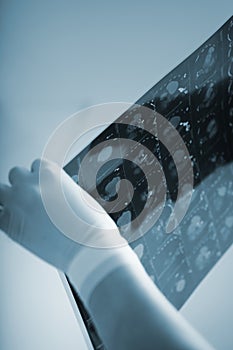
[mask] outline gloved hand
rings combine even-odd
[[[114,222],[96,201],[83,190],[60,168],[53,162],[35,160],[30,171],[24,168],[16,167],[9,172],[9,179],[11,186],[0,185],[0,202],[2,209],[0,216],[0,227],[10,238],[52,265],[66,273],[81,292],[84,299],[88,298],[96,284],[115,268],[123,264],[134,263],[136,256],[121,236]],[[55,190],[61,181],[65,197],[72,211],[79,217],[78,226],[73,229],[77,230],[77,239],[73,240],[65,232],[61,232],[57,226],[51,220],[43,204],[39,182],[42,176],[43,180],[43,189],[53,202],[53,208],[55,213],[61,209],[58,196]],[[98,268],[98,274],[94,273]]]

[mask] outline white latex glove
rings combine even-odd
[[[67,274],[80,292],[84,300],[89,298],[92,291],[99,282],[114,269],[123,264],[134,264],[138,259],[126,242],[120,235],[114,222],[104,210],[61,169],[55,163],[37,160],[32,163],[31,171],[20,167],[13,168],[8,175],[11,186],[0,185],[0,202],[2,209],[0,216],[0,228],[12,239],[41,258]],[[74,227],[77,232],[77,237],[85,237],[81,240],[85,245],[80,244],[69,238],[56,227],[50,219],[43,204],[39,184],[39,168],[43,175],[43,184],[53,200],[54,210],[59,210],[59,199],[53,191],[61,179],[66,198],[73,211],[84,219],[79,221],[79,227]],[[119,243],[117,248],[108,248],[109,236],[109,230],[112,237]],[[91,247],[98,241],[103,249]],[[87,201],[83,199],[80,193],[85,194]],[[93,204],[97,210],[93,211]],[[107,229],[98,229],[99,226]]]

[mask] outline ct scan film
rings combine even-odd
[[[118,226],[122,235],[126,237],[137,254],[150,277],[168,299],[177,309],[181,307],[200,282],[231,245],[233,240],[233,124],[233,20],[232,17],[225,25],[187,59],[152,88],[98,137],[70,162],[66,165],[65,170],[69,175],[103,205],[108,202],[105,208]],[[176,139],[172,140],[172,134],[167,134],[167,145],[155,132],[158,128],[156,114],[164,116],[178,132],[187,148],[193,172],[193,194],[187,213],[171,233],[166,232],[167,223],[179,197],[179,188],[187,186],[190,175],[186,169],[185,154]],[[97,174],[94,182],[82,181],[80,173],[80,165],[86,156],[85,174],[92,173],[96,163]],[[118,202],[118,184],[123,178],[132,184],[127,192],[125,190]],[[161,197],[165,198],[165,203],[154,225],[150,225],[151,219],[158,211]],[[95,347],[98,342],[98,338],[89,319],[89,331]],[[162,168],[166,178],[155,184],[155,172]],[[122,156],[109,160],[115,146],[119,148]],[[135,141],[126,149],[124,139]],[[144,233],[131,240],[135,231]],[[105,140],[112,140],[112,146],[106,146]],[[169,153],[169,144],[174,148],[174,154]],[[141,105],[146,108],[147,113],[142,113]],[[89,318],[81,306],[84,318]],[[166,182],[165,193],[162,185]],[[154,157],[158,160],[154,167]],[[94,150],[98,144],[98,152]],[[161,129],[166,133],[166,127]]]

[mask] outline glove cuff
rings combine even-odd
[[[102,248],[83,247],[82,249],[73,260],[68,270],[68,276],[72,284],[76,287],[77,291],[80,295],[85,304],[88,306],[91,295],[97,286],[99,284],[110,274],[115,270],[120,267],[125,265],[129,265],[134,266],[138,269],[139,268],[143,268],[137,256],[131,248],[127,245],[122,247],[116,248]]]

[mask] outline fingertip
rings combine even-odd
[[[20,183],[26,179],[30,173],[28,169],[21,167],[16,166],[18,167],[13,167],[9,172],[8,177],[10,184],[13,185],[19,183]]]
[[[41,168],[45,169],[49,168],[49,169],[55,166],[57,164],[52,161],[48,159],[44,158],[39,158],[34,160],[31,166],[31,171],[34,172],[39,172]]]
[[[8,179],[10,183],[11,184],[13,185],[15,181],[15,179],[17,175],[18,171],[18,167],[15,167],[11,168],[8,174]]]
[[[38,158],[39,159],[35,159],[32,163],[31,168],[31,172],[35,173],[34,172],[38,173],[42,162],[42,160]]]

